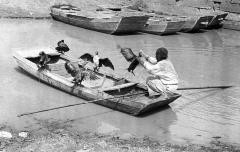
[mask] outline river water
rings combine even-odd
[[[7,124],[20,130],[36,128],[44,121],[59,121],[70,124],[82,131],[92,131],[100,133],[108,133],[129,134],[139,137],[149,136],[160,141],[184,144],[189,143],[194,143],[207,144],[215,139],[234,144],[240,144],[240,89],[238,86],[240,82],[240,32],[222,29],[205,31],[193,34],[181,33],[175,35],[165,36],[161,36],[146,34],[140,34],[116,36],[105,34],[87,30],[50,20],[28,20],[0,19],[0,53],[1,51],[0,60],[0,124]],[[18,114],[82,102],[83,100],[51,87],[30,76],[18,67],[13,58],[12,53],[17,50],[30,49],[44,47],[55,47],[57,42],[63,38],[70,48],[68,55],[78,57],[86,52],[93,53],[97,50],[102,57],[109,57],[115,66],[114,74],[127,77],[134,80],[143,82],[147,74],[140,66],[135,70],[136,77],[126,72],[128,64],[119,52],[116,46],[118,44],[124,47],[129,47],[136,51],[141,49],[150,55],[154,55],[155,51],[158,47],[165,47],[169,49],[169,58],[173,63],[179,75],[180,81],[179,87],[198,87],[224,85],[233,85],[234,87],[222,89],[187,90],[179,92],[183,95],[170,105],[159,110],[141,117],[136,117],[93,104],[89,104],[51,111],[23,117],[17,117]],[[113,71],[105,69],[109,72]]]

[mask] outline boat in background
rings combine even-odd
[[[228,14],[229,13],[218,10],[214,10],[213,8],[209,7],[197,7],[196,9],[198,10],[195,10],[199,12],[197,13],[204,15],[209,15],[207,14],[213,15],[212,21],[211,19],[207,26],[207,29],[210,29],[219,28],[223,26],[223,23]]]
[[[228,29],[240,31],[240,15],[238,14],[233,13],[229,13],[227,17],[224,21],[223,24],[223,28]]]
[[[201,16],[198,15],[194,16],[179,16],[177,17],[181,18],[185,20],[185,22],[181,30],[181,32],[197,32],[201,30],[202,29],[206,28],[210,21],[213,17],[211,16]]]
[[[22,50],[22,51],[15,52],[13,56],[20,67],[28,73],[38,79],[35,80],[40,80],[54,87],[71,94],[94,103],[116,110],[120,111],[134,115],[140,115],[153,110],[169,104],[181,96],[180,94],[171,92],[166,93],[166,95],[162,95],[154,98],[150,98],[147,94],[147,89],[145,85],[138,83],[133,82],[128,80],[124,78],[120,78],[110,74],[95,72],[87,68],[87,72],[95,74],[96,79],[92,80],[86,79],[79,85],[72,82],[73,78],[70,74],[68,74],[65,68],[65,64],[68,60],[77,67],[82,68],[78,65],[84,64],[84,61],[80,59],[74,59],[66,55],[59,54],[55,50],[48,48],[42,48],[40,49],[34,49],[26,51]],[[50,58],[53,61],[44,68],[38,68],[37,64],[40,60],[39,53],[40,51],[44,51]]]
[[[173,5],[172,5],[170,6],[159,7],[151,6],[155,9],[153,10],[148,10],[160,15],[164,15],[173,16],[180,19],[181,20],[185,20],[185,24],[183,25],[182,32],[197,32],[201,30],[206,28],[211,20],[212,20],[214,16],[210,14],[201,14],[193,8],[189,7],[184,7],[180,5],[181,6]]]
[[[123,13],[121,12],[116,13],[115,11],[98,9],[86,10],[82,10],[74,6],[70,5],[55,5],[50,8],[51,12],[50,15],[51,15],[53,19],[69,24],[83,28],[97,31],[109,34],[122,34],[135,33],[141,31],[144,26],[148,20],[149,16],[141,14],[134,12]]]
[[[130,13],[128,12],[135,13],[139,13],[145,15],[150,16],[150,17],[142,30],[143,33],[147,33],[161,35],[175,34],[175,33],[180,31],[185,21],[172,16],[162,15],[158,15],[154,13],[149,13],[145,11],[137,9],[135,9],[130,6],[123,7],[121,6],[106,4],[102,5],[98,5],[99,8],[105,10],[109,10],[117,12],[121,12]]]
[[[153,15],[153,16],[149,18],[147,23],[143,29],[142,32],[147,33],[161,35],[166,35],[175,34],[180,31],[185,23],[185,20],[181,20],[175,17],[162,15]]]
[[[240,31],[240,21],[232,20],[225,20],[223,24],[223,28],[226,29],[228,29]]]
[[[214,15],[210,13],[201,13],[195,8],[182,6],[178,6],[178,9],[176,14],[180,14],[177,16],[183,17],[188,17],[187,21],[186,21],[185,25],[182,30],[182,31],[187,32],[197,32],[201,30],[202,29],[206,29],[214,17]]]
[[[157,8],[153,9],[155,10],[150,10],[142,8],[130,6],[126,7],[130,9],[136,10],[147,13],[154,13],[161,16],[164,16],[164,18],[168,18],[179,21],[184,21],[184,23],[180,31],[183,32],[197,32],[201,30],[199,29],[203,29],[207,27],[208,23],[212,20],[213,16],[211,15],[204,15],[196,14],[196,12],[195,12],[192,14],[186,10],[180,7],[180,8],[176,6],[171,6],[172,8],[168,10],[161,10]],[[151,19],[152,18],[148,19],[151,20]]]

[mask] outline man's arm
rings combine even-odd
[[[142,57],[143,57],[149,62],[153,64],[156,64],[157,62],[156,58],[152,57],[151,57],[143,52],[143,50],[140,50],[139,52],[139,56]]]
[[[151,63],[153,64],[157,64],[157,62],[156,58],[148,56],[147,58],[146,56],[146,60]]]
[[[147,61],[145,61],[143,65],[149,72],[152,72],[156,70],[159,70],[159,65],[157,64],[153,64]]]

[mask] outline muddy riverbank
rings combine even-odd
[[[70,123],[67,124],[61,121],[57,121],[39,120],[40,125],[41,127],[34,130],[23,131],[26,133],[26,136],[22,136],[18,133],[22,132],[5,125],[1,125],[1,129],[0,132],[4,131],[12,134],[12,138],[0,137],[0,151],[9,152],[50,152],[96,152],[94,151],[103,152],[134,152],[164,152],[168,151],[181,152],[181,151],[190,152],[194,151],[197,152],[203,152],[207,151],[210,152],[223,151],[227,152],[230,151],[234,152],[240,151],[239,147],[227,144],[222,142],[218,140],[220,138],[216,137],[212,141],[209,146],[205,146],[194,144],[177,145],[169,143],[161,143],[155,140],[148,137],[141,138],[137,138],[128,134],[119,135],[107,134],[100,134],[93,132],[81,132],[74,130]]]

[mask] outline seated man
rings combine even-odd
[[[39,68],[44,67],[50,62],[50,59],[47,54],[43,51],[42,50],[39,54],[40,58],[39,63],[37,65]]]
[[[62,40],[58,42],[57,44],[58,46],[54,49],[58,50],[56,51],[62,54],[64,54],[64,53],[69,51],[69,47],[64,43],[64,40]]]

